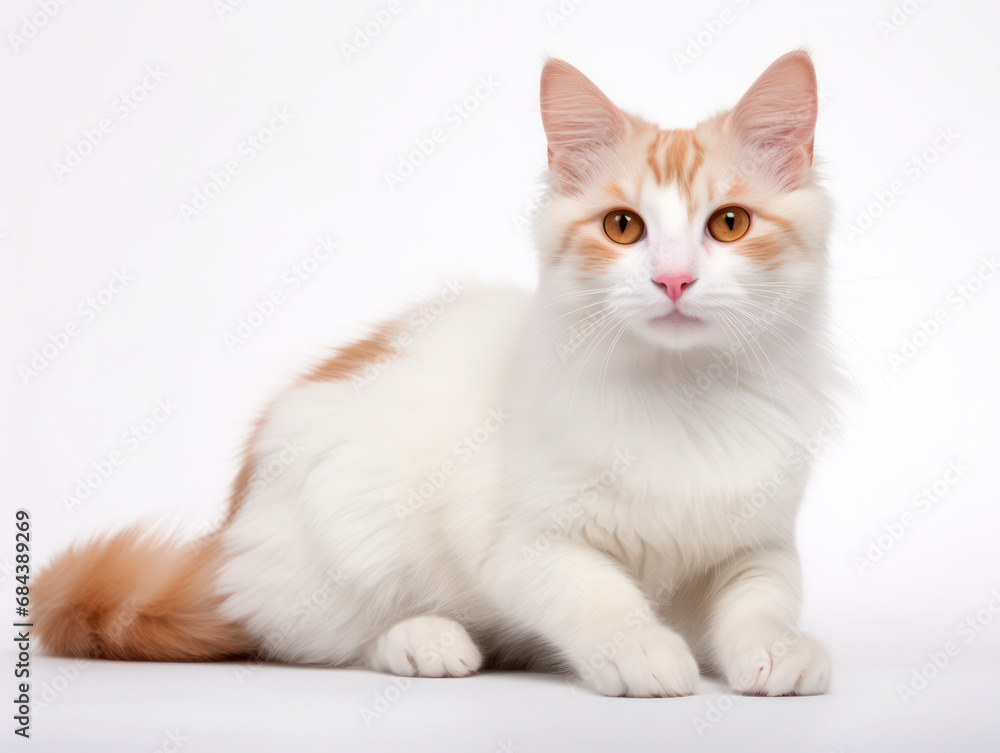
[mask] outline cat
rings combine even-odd
[[[193,543],[137,525],[71,549],[55,559],[33,584],[38,635],[52,653],[129,660],[208,661],[251,657],[280,662],[363,667],[412,677],[466,676],[487,665],[564,671],[591,690],[608,696],[673,697],[695,693],[700,671],[720,677],[736,692],[771,696],[827,692],[831,662],[822,644],[799,628],[802,592],[794,525],[811,464],[803,449],[831,418],[838,375],[826,334],[827,241],[833,211],[812,162],[818,102],[815,72],[808,53],[795,51],[778,58],[731,108],[689,129],[665,130],[623,111],[577,69],[558,59],[547,59],[541,75],[541,115],[548,146],[547,193],[535,221],[541,278],[535,294],[504,288],[455,288],[428,302],[434,321],[413,314],[392,319],[316,366],[271,403],[250,438],[222,528]]]

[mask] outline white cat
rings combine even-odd
[[[733,108],[688,130],[664,130],[623,112],[574,67],[554,59],[544,65],[540,104],[548,143],[550,187],[536,226],[542,278],[534,295],[499,289],[447,291],[431,304],[438,313],[431,323],[418,312],[381,326],[369,339],[347,346],[273,401],[251,439],[223,529],[192,545],[134,528],[63,554],[34,583],[37,629],[52,652],[125,659],[204,660],[251,656],[286,662],[365,666],[402,675],[463,676],[485,664],[563,667],[600,694],[677,697],[695,692],[700,666],[742,692],[769,695],[823,693],[831,669],[824,648],[797,628],[802,597],[793,525],[809,471],[805,446],[830,417],[828,393],[838,379],[825,340],[826,245],[832,210],[811,166],[818,93],[808,54],[793,51],[773,63]]]

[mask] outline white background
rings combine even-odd
[[[997,254],[998,7],[986,1],[908,3],[893,19],[893,2],[568,2],[399,0],[399,12],[350,60],[343,48],[386,2],[246,2],[225,14],[211,1],[68,3],[23,43],[14,38],[44,3],[16,0],[0,13],[0,103],[0,246],[4,516],[30,509],[36,566],[74,539],[146,516],[171,513],[205,526],[219,516],[247,429],[266,400],[309,360],[453,276],[533,284],[535,252],[516,219],[530,207],[546,157],[536,86],[544,55],[563,57],[584,71],[624,108],[678,128],[730,106],[773,58],[799,46],[812,52],[824,93],[815,145],[840,213],[833,237],[835,333],[856,387],[845,399],[844,431],[823,449],[799,525],[807,594],[806,625],[829,644],[836,667],[831,695],[809,699],[731,699],[709,679],[695,698],[653,701],[598,698],[554,678],[497,673],[459,681],[416,681],[368,728],[360,712],[393,685],[389,676],[357,671],[264,667],[245,677],[231,666],[92,664],[83,668],[34,654],[34,693],[50,699],[33,716],[31,750],[170,751],[174,732],[186,751],[287,749],[322,750],[630,750],[996,750],[1000,615],[982,611],[983,626],[967,644],[957,626],[987,606],[1000,583],[998,524],[1000,278],[989,279],[959,310],[953,294]],[[287,295],[269,319],[231,353],[224,337],[276,287]],[[951,640],[960,650],[918,696],[903,704],[897,688]],[[241,170],[201,214],[186,222],[179,207],[232,159]],[[88,499],[68,511],[64,496],[115,449],[125,459]],[[393,191],[384,176],[439,126],[447,138]],[[340,246],[294,291],[284,278],[327,235]],[[54,166],[106,117],[113,127],[74,170],[59,177]],[[913,499],[953,463],[969,468],[924,514]],[[292,122],[248,162],[245,140],[267,126],[275,108],[286,108]],[[121,435],[152,414],[158,398],[178,408],[133,450]],[[856,559],[908,511],[913,524],[861,573]],[[79,312],[122,269],[133,281],[90,321]],[[72,322],[80,331],[34,376],[21,368]],[[905,188],[860,235],[847,230],[896,180]],[[165,76],[123,120],[121,98],[158,66]],[[449,111],[476,91],[481,76],[497,83],[456,128]],[[13,598],[12,543],[0,547],[4,599]],[[923,345],[901,365],[890,360],[915,335]],[[931,339],[918,334],[941,308],[948,318]],[[912,160],[927,149],[926,171]],[[697,734],[696,719],[716,722]]]

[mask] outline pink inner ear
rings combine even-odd
[[[808,54],[801,50],[784,55],[774,62],[753,84],[729,114],[727,124],[731,134],[746,146],[758,152],[754,156],[764,170],[773,173],[779,185],[785,189],[795,188],[812,162],[812,147],[818,107],[818,99],[815,72]]]
[[[595,153],[622,140],[627,132],[623,114],[597,86],[575,68],[564,61],[552,59],[544,67],[541,78],[541,112],[548,143],[549,167],[564,190],[571,193],[577,191],[587,179],[593,168]]]

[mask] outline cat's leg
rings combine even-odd
[[[709,629],[705,650],[709,660],[735,691],[751,695],[813,695],[827,692],[831,672],[829,656],[819,641],[800,631],[801,579],[798,558],[792,550],[752,550],[720,568],[715,574],[710,588]]]
[[[699,673],[693,654],[681,636],[657,620],[650,604],[632,578],[612,559],[589,546],[560,540],[535,557],[513,556],[495,561],[491,579],[497,586],[496,591],[508,616],[555,646],[583,681],[595,691],[608,696],[667,697],[688,695],[694,693]]]
[[[364,662],[369,668],[404,676],[433,677],[459,677],[469,675],[477,671],[482,663],[482,655],[463,626],[454,620],[434,615],[423,615],[404,620],[394,625],[379,636],[369,647],[365,653]]]

